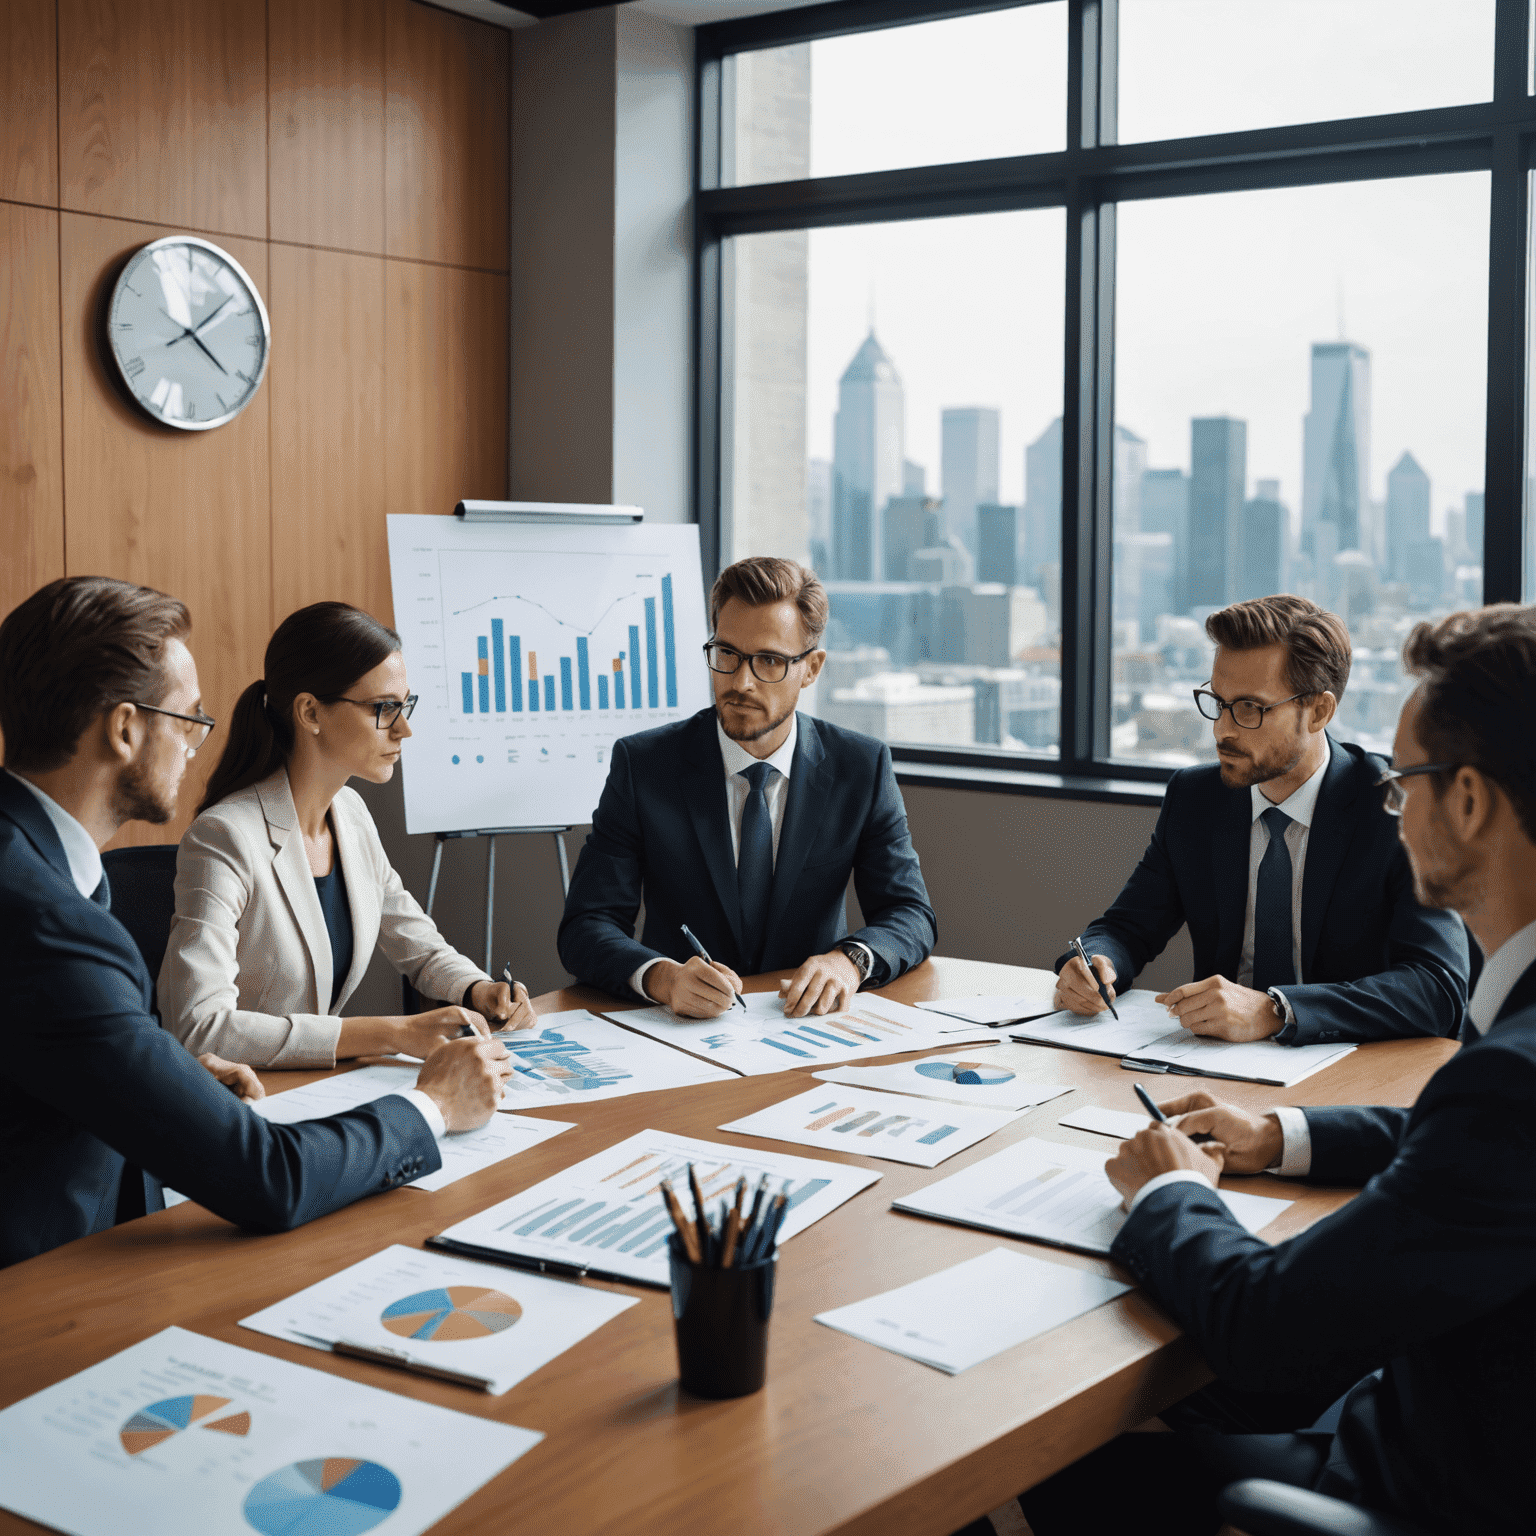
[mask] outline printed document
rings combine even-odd
[[[950,1049],[937,1056],[876,1066],[845,1066],[812,1073],[818,1080],[895,1092],[954,1103],[1012,1111],[1022,1110],[1072,1091],[1070,1084],[1031,1080],[1046,1059],[1030,1046],[1002,1044],[982,1049]]]

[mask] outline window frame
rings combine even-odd
[[[1489,102],[1124,145],[1117,143],[1118,0],[1068,0],[1067,146],[1064,151],[738,187],[721,187],[724,61],[739,52],[1043,3],[1049,0],[835,0],[827,4],[702,26],[696,30],[693,499],[705,570],[717,573],[721,559],[723,386],[729,367],[723,244],[736,235],[1052,207],[1066,210],[1062,476],[1061,701],[1060,756],[891,745],[897,762],[1150,785],[1167,781],[1171,768],[1111,759],[1111,481],[1113,468],[1116,208],[1120,202],[1472,171],[1490,172],[1483,602],[1521,601],[1525,515],[1527,408],[1527,298],[1530,222],[1528,173],[1536,164],[1536,97],[1529,93],[1530,0],[1496,0],[1492,98]]]

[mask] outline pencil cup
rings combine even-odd
[[[749,1267],[718,1268],[692,1264],[675,1236],[669,1242],[671,1289],[681,1386],[695,1396],[714,1399],[738,1398],[759,1391],[765,1382],[768,1333],[776,1271],[776,1253]]]

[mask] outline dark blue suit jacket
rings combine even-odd
[[[1390,1513],[1433,1531],[1494,1533],[1529,1530],[1536,1419],[1536,966],[1516,986],[1487,1035],[1468,1044],[1434,1075],[1412,1108],[1307,1107],[1314,1183],[1365,1186],[1349,1204],[1296,1237],[1271,1248],[1239,1226],[1212,1190],[1190,1183],[1172,1184],[1149,1195],[1124,1225],[1111,1252],[1191,1336],[1221,1380],[1252,1391],[1342,1390],[1353,1381],[1320,1490]]]
[[[0,1070],[0,1266],[15,1262],[161,1206],[160,1180],[235,1223],[261,1232],[286,1229],[442,1166],[435,1139],[415,1106],[395,1095],[324,1120],[291,1125],[268,1124],[212,1077],[157,1021],[151,1009],[151,980],[129,932],[104,908],[78,894],[58,835],[34,796],[9,775],[0,771],[0,972],[5,979]]]
[[[560,958],[573,976],[615,995],[628,996],[628,979],[640,965],[660,955],[683,963],[693,954],[679,930],[686,924],[714,958],[740,973],[747,969],[723,764],[712,708],[687,720],[616,740],[607,782],[573,877],[558,937]],[[877,955],[876,982],[891,980],[929,956],[936,940],[936,921],[913,847],[888,748],[876,740],[800,714],[764,939],[762,969],[788,972],[847,936],[859,939]],[[866,925],[851,936],[845,928],[845,894],[851,872]],[[636,942],[633,925],[643,900],[644,935]]]
[[[1467,936],[1459,915],[1418,905],[1405,852],[1375,784],[1386,764],[1358,747],[1335,741],[1309,833],[1302,886],[1302,983],[1282,988],[1296,1019],[1279,1037],[1286,1044],[1362,1041],[1420,1035],[1455,1036],[1466,1005],[1469,969]],[[1083,935],[1086,950],[1110,957],[1123,992],[1187,922],[1193,944],[1194,980],[1218,974],[1235,981],[1241,957],[1247,899],[1252,812],[1251,790],[1227,788],[1216,765],[1180,770],[1170,779],[1151,843],[1111,909]]]

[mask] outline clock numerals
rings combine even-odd
[[[135,379],[145,371],[146,363],[140,355],[125,360],[123,366],[125,374],[130,380]]]
[[[131,321],[120,320],[116,322],[115,327],[118,331],[132,331],[134,327]]]
[[[184,417],[188,420],[195,420],[197,415],[197,407],[195,402],[189,400],[185,402]]]

